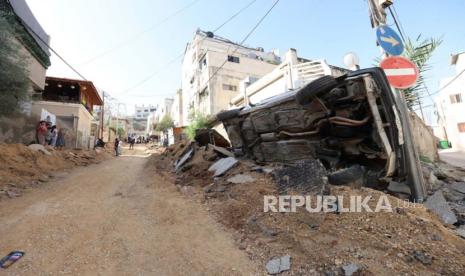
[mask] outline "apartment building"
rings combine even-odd
[[[180,116],[180,126],[188,125],[191,113],[201,113],[205,115],[213,115],[222,110],[228,109],[230,101],[240,93],[239,88],[241,80],[247,77],[259,78],[272,71],[281,61],[280,57],[274,52],[265,52],[263,48],[254,48],[242,46],[232,41],[209,32],[197,30],[194,35],[192,41],[187,44],[182,64],[182,103],[179,109],[183,112]]]

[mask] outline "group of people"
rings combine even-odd
[[[52,125],[52,123],[47,121],[41,120],[38,124],[36,128],[36,143],[43,145],[49,145],[53,147],[62,148],[65,146],[65,129],[62,128],[58,130],[56,125]]]

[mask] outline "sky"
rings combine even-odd
[[[181,87],[181,58],[176,59],[184,50],[197,28],[204,30],[213,30],[252,0],[173,0],[169,1],[157,0],[26,0],[32,11],[51,38],[51,46],[87,79],[93,81],[95,85],[127,105],[128,113],[133,112],[135,104],[157,104]],[[267,51],[278,49],[282,55],[290,48],[296,49],[300,57],[315,59],[325,58],[329,64],[343,67],[343,56],[349,52],[354,52],[359,56],[361,68],[374,66],[374,59],[381,55],[376,43],[375,31],[371,27],[366,0],[335,1],[313,0],[281,0],[268,16],[244,44],[253,47],[262,47]],[[406,0],[395,0],[395,7],[406,35],[414,39],[420,34],[424,37],[442,38],[443,42],[431,59],[432,70],[428,74],[427,86],[432,93],[438,89],[440,79],[454,74],[455,70],[450,64],[450,54],[465,51],[465,0],[424,0],[420,1]],[[250,7],[215,34],[240,42],[275,0],[257,0]],[[46,73],[50,76],[80,78],[53,54],[52,65]],[[424,103],[427,122],[434,124],[432,101],[426,98]],[[388,16],[389,24],[393,21]]]

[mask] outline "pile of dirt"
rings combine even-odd
[[[169,148],[159,155],[152,156],[151,165],[169,181],[177,185],[179,190],[191,198],[204,204],[214,217],[232,233],[239,248],[246,251],[250,258],[264,265],[272,258],[290,255],[292,263],[290,271],[282,273],[286,275],[352,275],[347,271],[356,270],[355,275],[394,275],[398,274],[413,275],[431,274],[460,275],[465,274],[465,241],[455,234],[453,225],[444,225],[437,216],[420,204],[416,204],[367,188],[356,188],[341,186],[330,186],[330,195],[347,197],[351,196],[372,197],[368,204],[373,210],[380,197],[387,197],[393,212],[325,212],[310,213],[302,207],[295,212],[264,212],[264,196],[277,196],[283,193],[282,188],[276,181],[268,167],[261,167],[247,160],[242,160],[222,176],[213,178],[208,169],[215,161],[223,157],[204,147],[196,147],[194,155],[182,169],[176,173],[173,168],[174,163],[185,151],[187,144],[179,144]],[[237,182],[230,178],[238,176],[242,179],[253,179],[253,181]],[[302,193],[291,188],[285,192],[289,195]]]
[[[29,147],[22,144],[8,144],[0,143],[0,199],[16,197],[20,196],[26,189],[39,185],[53,177],[56,172],[65,170],[77,166],[86,166],[90,164],[98,163],[111,157],[109,150],[104,149],[90,150],[91,151],[77,149],[71,150],[66,149],[58,151],[50,147],[43,147],[36,145]]]

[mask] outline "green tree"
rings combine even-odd
[[[434,39],[436,38],[423,39],[420,34],[415,40],[408,38],[405,43],[405,47],[404,56],[411,60],[414,64],[415,63],[419,71],[419,77],[417,83],[413,87],[403,90],[406,98],[408,108],[412,111],[414,106],[421,104],[421,97],[427,95],[426,77],[426,73],[431,69],[431,65],[428,63],[436,49],[440,46],[442,42],[442,38]]]
[[[120,129],[119,127],[117,132],[119,133],[117,133],[118,137],[122,138],[126,136],[125,134],[126,134],[124,129],[120,127]]]
[[[202,128],[206,128],[208,127],[209,117],[203,114],[199,113],[192,113],[192,117],[191,122],[187,127],[185,131],[185,132],[189,139],[194,139],[196,134],[196,130]]]
[[[168,130],[169,129],[174,127],[174,123],[170,115],[168,114],[167,113],[157,125],[156,127],[156,131],[164,132]]]
[[[14,113],[20,111],[21,103],[29,99],[29,95],[30,83],[28,77],[29,73],[27,68],[28,66],[28,61],[26,57],[19,52],[20,46],[13,38],[14,29],[4,17],[0,16],[0,116]]]

